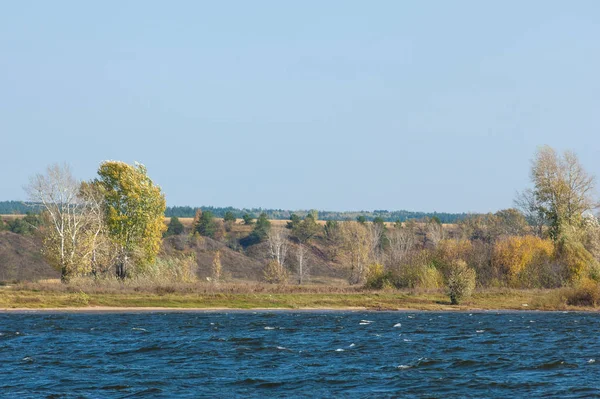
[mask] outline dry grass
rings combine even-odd
[[[96,306],[125,307],[197,308],[201,309],[218,308],[244,309],[257,308],[271,308],[294,309],[302,308],[335,309],[362,308],[377,310],[396,310],[400,309],[425,310],[592,310],[595,307],[573,306],[567,305],[564,290],[527,290],[495,289],[476,292],[469,301],[459,306],[452,306],[443,290],[420,291],[416,290],[368,290],[357,286],[289,285],[275,285],[256,283],[222,283],[216,284],[204,282],[182,283],[163,283],[142,279],[123,281],[112,279],[101,280],[81,279],[66,285],[53,280],[19,284],[0,289],[0,308],[52,308]]]
[[[0,214],[0,218],[6,221],[10,221],[23,218],[27,215],[19,214],[2,214],[1,216]]]

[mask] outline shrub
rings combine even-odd
[[[275,284],[286,284],[288,279],[288,272],[280,263],[275,260],[271,260],[267,264],[263,270],[263,277],[265,282]]]
[[[512,236],[497,242],[494,246],[492,258],[492,266],[499,274],[505,278],[510,286],[515,287],[545,287],[540,277],[539,270],[549,267],[553,260],[554,252],[554,246],[551,240],[545,240],[535,236]]]
[[[466,262],[459,260],[450,265],[448,277],[448,294],[452,304],[456,305],[460,303],[465,299],[468,299],[471,295],[475,287],[476,277],[475,271],[467,266]]]
[[[394,285],[398,288],[406,288],[437,289],[443,287],[444,283],[443,275],[437,268],[433,262],[431,252],[427,250],[412,253],[399,268],[393,272],[391,278]]]
[[[587,278],[583,278],[576,287],[568,291],[567,296],[567,304],[575,306],[591,306],[596,307],[600,301],[600,287],[597,282]]]
[[[365,287],[371,289],[381,289],[391,287],[393,287],[391,273],[384,269],[383,265],[375,263],[368,266],[366,276],[366,280]]]
[[[160,257],[142,273],[143,274],[139,277],[146,278],[160,282],[193,282],[196,278],[195,274],[196,262],[194,256],[184,256],[182,257]]]
[[[558,243],[558,257],[560,261],[565,267],[567,274],[567,279],[572,282],[575,282],[585,275],[585,273],[593,270],[596,261],[591,253],[587,251],[582,243],[571,237],[564,235]]]

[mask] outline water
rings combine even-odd
[[[73,314],[59,313],[0,314],[0,398],[46,398],[297,397],[582,397],[600,397],[600,315],[591,313],[471,313],[347,312],[234,312]]]

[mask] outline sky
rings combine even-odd
[[[96,1],[0,1],[0,200],[26,200],[23,188],[31,177],[53,163],[68,163],[79,179],[93,179],[102,160],[139,161],[147,166],[150,177],[164,190],[168,205],[257,207],[286,209],[357,210],[377,209],[449,212],[492,212],[512,206],[515,193],[528,187],[530,162],[537,148],[545,143],[559,150],[573,149],[589,173],[600,174],[600,1],[352,1]]]

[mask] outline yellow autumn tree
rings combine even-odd
[[[505,276],[509,285],[515,287],[532,287],[538,285],[545,285],[540,280],[543,276],[539,269],[546,265],[549,265],[554,256],[554,245],[552,241],[542,239],[536,236],[527,235],[529,236],[511,236],[497,242],[494,246],[492,257],[492,267],[497,269],[500,273]]]
[[[166,227],[164,223],[164,214],[166,207],[166,202],[160,187],[156,186],[148,176],[146,167],[138,162],[134,166],[118,161],[106,161],[101,164],[98,171],[97,183],[102,186],[104,195],[105,222],[108,235],[118,249],[115,271],[118,277],[124,278],[137,271],[142,271],[145,267],[154,262],[160,249],[162,234]]]

